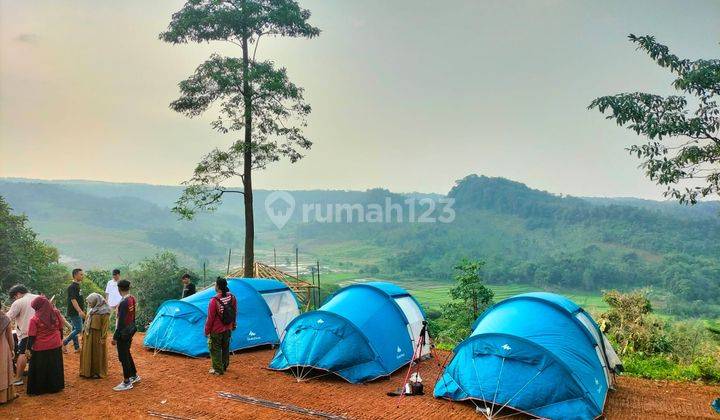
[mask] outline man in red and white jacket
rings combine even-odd
[[[221,375],[228,369],[230,349],[231,333],[236,327],[237,305],[236,299],[229,291],[226,278],[217,277],[215,289],[217,293],[210,301],[208,307],[208,314],[205,326],[205,335],[208,336],[208,344],[212,367],[209,371],[210,374]]]

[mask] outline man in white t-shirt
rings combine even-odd
[[[21,283],[12,287],[9,291],[9,295],[13,302],[6,315],[14,322],[19,342],[15,349],[17,357],[17,373],[14,385],[19,386],[23,384],[23,374],[27,363],[26,354],[28,338],[28,330],[30,319],[34,316],[35,311],[31,306],[32,301],[38,296],[28,292],[30,291]]]
[[[117,283],[120,279],[120,270],[114,269],[112,273],[112,277],[107,283],[105,291],[105,297],[108,304],[114,312],[122,299],[118,289]]]

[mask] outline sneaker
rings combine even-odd
[[[130,382],[133,384],[137,383],[141,381],[141,377],[138,375],[135,376],[130,378]]]
[[[133,386],[132,382],[127,382],[127,383],[123,381],[118,385],[113,388],[114,391],[124,391],[129,390],[133,388]]]
[[[210,374],[215,375],[222,375],[222,373],[215,371],[217,370],[211,369],[207,372]]]
[[[16,381],[12,383],[12,385],[17,386],[22,386],[24,383],[23,379],[20,379],[16,380]]]

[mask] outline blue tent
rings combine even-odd
[[[306,379],[313,368],[334,373],[352,383],[360,383],[390,374],[410,361],[420,334],[425,316],[419,304],[407,291],[391,283],[371,282],[347,286],[328,298],[320,309],[300,315],[288,325],[285,335],[269,367],[276,370],[292,369],[297,375],[299,380]],[[425,346],[424,354],[429,353],[429,347]]]
[[[232,278],[227,280],[230,291],[237,299],[237,328],[232,332],[230,351],[267,344],[278,344],[282,333],[289,322],[299,314],[298,303],[294,294],[284,283],[275,280]],[[158,350],[178,353],[194,357],[208,355],[207,340],[204,334],[204,329],[209,301],[216,293],[212,287],[184,299],[166,301],[160,307],[145,336],[144,346]]]
[[[454,357],[435,385],[434,396],[455,400],[471,400],[486,417],[491,418],[504,410],[524,412],[541,418],[592,419],[602,415],[607,392],[612,380],[611,372],[620,368],[617,356],[597,325],[585,311],[567,298],[552,293],[528,293],[509,298],[486,310],[476,321],[471,336],[454,349]]]

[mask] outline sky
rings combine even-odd
[[[632,196],[661,200],[663,189],[647,179],[624,148],[642,139],[586,107],[594,97],[629,91],[672,94],[672,76],[626,40],[629,33],[654,35],[681,58],[720,58],[720,0],[697,1],[455,0],[445,2],[418,0],[304,0],[299,3],[312,11],[311,23],[323,30],[317,39],[262,39],[257,56],[286,67],[291,80],[303,87],[313,109],[306,132],[315,145],[299,163],[279,162],[253,177],[256,189],[364,189],[383,186],[397,192],[447,192],[456,181],[472,173],[509,178],[550,192],[584,196]],[[167,107],[178,95],[177,85],[213,52],[240,57],[239,47],[225,43],[170,45],[157,39],[184,1],[0,0],[0,176],[48,179],[82,179],[176,185],[190,176],[197,160],[214,148],[228,146],[234,138],[211,131],[212,114],[190,120]]]

